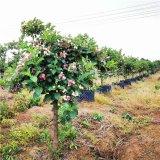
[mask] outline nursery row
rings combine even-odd
[[[97,88],[96,92],[100,92],[101,93],[106,94],[111,92],[113,86],[119,86],[119,87],[124,89],[124,87],[128,85],[132,85],[133,82],[141,81],[144,77],[145,78],[149,76],[149,74],[144,74],[133,78],[122,80],[121,81],[116,83],[114,82],[113,81],[111,85],[105,85],[101,86],[98,88]],[[78,102],[85,101],[91,102],[95,101],[95,90],[86,90],[81,92],[83,93],[81,94],[80,95],[77,99]]]

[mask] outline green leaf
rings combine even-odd
[[[36,86],[35,91],[38,96],[40,96],[43,90],[43,88],[41,87],[37,87]]]
[[[52,100],[51,95],[47,94],[46,94],[43,101],[46,102],[48,102]]]
[[[48,89],[49,91],[56,90],[56,87],[54,86],[50,86]]]
[[[37,77],[36,76],[32,76],[30,79],[34,82],[36,83],[37,81]]]
[[[55,93],[54,96],[55,99],[58,100],[59,100],[60,96],[61,96],[60,93]]]
[[[78,80],[80,81],[83,80],[91,74],[92,73],[88,72],[86,73],[81,76],[80,76]]]
[[[71,119],[75,118],[78,114],[78,110],[74,110],[70,112],[70,115]]]
[[[52,70],[52,71],[53,76],[56,72],[56,70]]]

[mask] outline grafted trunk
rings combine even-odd
[[[58,107],[59,109],[58,105],[54,106],[53,107],[53,133],[54,131],[53,139],[53,143],[54,155],[54,159],[56,159],[56,154],[58,147]]]

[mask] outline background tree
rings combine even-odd
[[[3,77],[6,67],[6,61],[7,47],[5,45],[1,45],[0,43],[0,78],[4,78]]]

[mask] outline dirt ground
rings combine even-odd
[[[79,103],[79,114],[77,118],[73,121],[73,125],[77,128],[79,134],[77,138],[73,143],[78,145],[77,149],[69,149],[64,147],[64,149],[62,152],[62,159],[65,160],[160,160],[160,90],[155,89],[155,84],[160,83],[159,76],[160,78],[160,72],[147,78],[144,81],[140,81],[129,86],[124,89],[114,88],[110,94],[104,95],[105,99],[110,101],[108,102],[101,103],[97,101],[89,103],[87,102],[83,102]],[[17,124],[24,123],[28,123],[32,121],[32,115],[37,114],[43,114],[48,116],[51,121],[53,116],[50,105],[45,105],[41,107],[36,106],[29,109],[25,112],[20,113],[16,116]],[[36,146],[29,147],[21,154],[17,158],[17,160],[28,160],[32,159],[37,160],[49,160],[49,154],[45,146]],[[138,123],[133,123],[122,119],[121,116],[124,111],[135,117],[138,117]],[[100,122],[93,120],[91,115],[96,112],[104,115],[104,119]],[[3,99],[4,95],[7,97],[8,101],[12,101],[12,94],[9,94],[0,89],[0,99]],[[81,121],[87,121],[90,125],[89,127],[85,127],[81,125]],[[143,117],[149,118],[149,122],[142,121]],[[52,131],[52,123],[49,126],[50,131]]]

